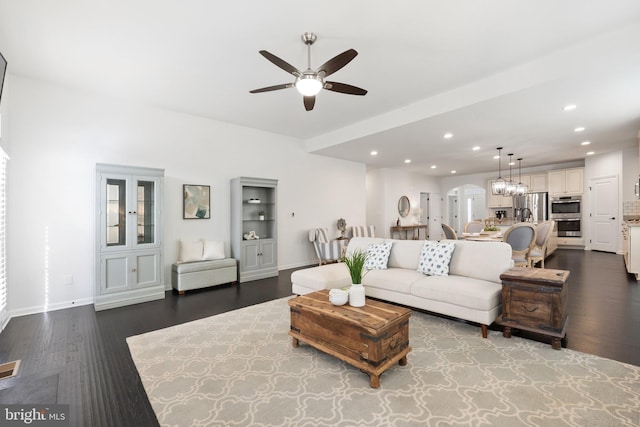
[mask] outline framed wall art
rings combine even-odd
[[[183,219],[210,219],[210,185],[199,185],[183,184]]]

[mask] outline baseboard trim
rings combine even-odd
[[[11,310],[9,318],[18,317],[33,314],[45,312],[55,311],[74,307],[86,305],[93,304],[93,298],[84,298],[75,300],[59,302],[54,304],[28,307],[16,310]]]

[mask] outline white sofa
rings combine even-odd
[[[415,240],[395,240],[379,238],[363,238],[353,237],[349,243],[347,253],[357,249],[365,251],[369,244],[388,242],[393,242],[386,270],[371,270],[364,276],[363,283],[368,296],[477,323],[482,326],[482,336],[486,338],[488,327],[501,312],[501,284],[500,275],[512,267],[511,248],[508,244],[500,242],[484,242],[457,240],[442,240],[455,243],[455,249],[450,260],[448,276],[427,276],[417,271],[419,258],[425,241]],[[351,280],[346,266],[342,263],[338,263],[298,270],[292,273],[292,292],[300,295],[320,290],[350,286]]]

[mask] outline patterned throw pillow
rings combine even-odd
[[[442,242],[425,241],[419,260],[417,271],[427,275],[444,276],[448,276],[450,259],[455,248],[455,243]]]
[[[383,270],[387,269],[387,265],[392,245],[392,241],[388,243],[370,244],[367,248],[367,257],[365,263],[365,269],[370,270]]]

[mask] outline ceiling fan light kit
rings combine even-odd
[[[295,87],[303,97],[304,106],[307,111],[313,110],[315,103],[315,96],[323,89],[340,93],[363,96],[368,92],[361,88],[344,83],[325,81],[324,78],[334,73],[342,68],[357,56],[357,51],[350,49],[334,57],[323,64],[315,71],[311,67],[311,45],[317,40],[317,36],[313,33],[307,32],[302,34],[302,40],[307,46],[308,56],[307,69],[303,72],[280,58],[263,49],[259,53],[272,63],[295,77],[294,83],[282,84],[251,90],[250,93],[258,93]]]

